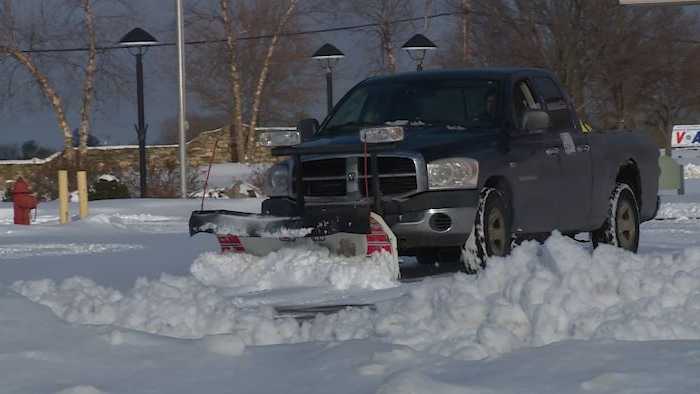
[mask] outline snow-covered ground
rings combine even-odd
[[[542,245],[528,241],[506,258],[492,260],[480,275],[449,274],[418,281],[396,282],[391,268],[380,259],[332,259],[322,249],[288,250],[262,258],[211,253],[219,248],[213,236],[187,236],[188,212],[199,208],[200,200],[120,200],[92,202],[90,218],[59,226],[56,203],[41,204],[35,226],[13,226],[11,204],[0,202],[0,373],[3,393],[298,393],[626,393],[698,393],[700,386],[700,248],[700,184],[690,179],[687,196],[664,195],[658,220],[643,224],[640,252],[637,256],[605,246],[595,250],[556,233]],[[208,200],[205,207],[258,211],[260,199]],[[355,305],[336,313],[307,314],[295,319],[295,307],[327,304]]]

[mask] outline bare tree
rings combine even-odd
[[[438,58],[436,62],[441,66],[450,68],[472,66],[477,63],[472,57],[473,11],[472,0],[445,0],[444,4],[446,11],[457,14],[456,22],[451,29],[447,29],[447,39],[444,40],[446,46],[437,53]]]
[[[90,117],[92,104],[94,93],[95,75],[97,70],[97,54],[96,43],[95,20],[91,0],[81,0],[81,5],[84,15],[84,23],[87,36],[88,48],[88,56],[82,90],[82,101],[80,115],[79,138],[79,157],[81,161],[86,157],[90,127]],[[83,163],[77,163],[80,168]]]
[[[10,77],[2,81],[10,96],[28,91],[32,94],[35,90],[14,86],[21,81],[20,73],[30,76],[31,86],[38,88],[38,93],[45,97],[56,117],[58,126],[63,136],[65,152],[69,161],[73,162],[73,133],[67,118],[72,96],[80,97],[79,157],[85,157],[90,130],[90,120],[96,98],[95,88],[98,83],[112,93],[118,92],[123,86],[120,68],[110,55],[103,52],[99,58],[97,44],[99,37],[96,26],[102,26],[104,34],[112,33],[112,28],[125,18],[117,10],[124,9],[120,1],[78,0],[23,2],[3,0],[0,17],[0,53],[13,60],[12,64],[5,62],[5,68],[11,70]],[[86,46],[85,51],[71,52],[37,52],[36,49],[52,49]],[[96,10],[98,3],[104,4],[104,16],[100,16]],[[82,82],[82,89],[78,95],[74,87]]]
[[[14,12],[12,0],[4,0],[3,4],[0,31],[2,38],[0,38],[0,54],[4,54],[8,55],[25,68],[25,69],[33,78],[48,101],[57,119],[58,125],[63,134],[64,143],[64,147],[68,152],[73,145],[71,129],[68,122],[62,99],[57,92],[47,75],[40,70],[32,55],[23,51],[21,45],[19,38],[21,36],[28,38],[28,43],[30,47],[36,44],[38,39],[36,30],[32,29],[28,32],[20,26]]]
[[[697,46],[672,40],[666,41],[669,45],[659,48],[660,53],[656,53],[656,59],[659,63],[659,69],[648,88],[649,93],[644,95],[644,99],[642,104],[643,124],[650,127],[656,136],[660,146],[664,147],[670,155],[672,126],[681,122],[692,121],[699,111],[700,105],[700,94],[695,87],[700,85],[700,72],[695,65],[700,61],[700,50]]]
[[[376,26],[366,30],[375,40],[376,45],[372,49],[380,52],[378,69],[378,73],[396,73],[398,66],[396,51],[397,40],[405,40],[407,33],[412,30],[412,25],[405,23],[392,23],[396,20],[410,18],[415,16],[413,1],[407,0],[353,0],[347,3],[346,13],[359,18],[368,23],[376,24]]]
[[[270,1],[241,1],[219,0],[215,7],[194,7],[187,11],[192,31],[199,37],[215,40],[224,37],[225,44],[195,47],[188,61],[191,88],[211,109],[230,117],[231,160],[254,161],[263,159],[264,153],[256,145],[255,127],[261,122],[288,123],[292,121],[293,115],[301,111],[314,92],[315,83],[310,83],[309,57],[311,50],[303,37],[286,37],[283,32],[300,30],[300,20],[305,11],[298,0]],[[254,40],[247,37],[259,37]]]
[[[195,113],[187,115],[187,119],[188,125],[186,138],[188,141],[196,137],[203,132],[217,129],[221,127],[229,120],[226,115],[214,114],[202,114]],[[161,132],[159,139],[159,143],[166,144],[177,144],[179,131],[178,126],[178,120],[177,116],[172,116],[162,121],[160,126]]]
[[[690,45],[681,45],[678,39],[691,36],[692,17],[681,8],[667,7],[623,7],[615,0],[495,0],[472,4],[475,52],[481,64],[543,67],[554,71],[573,97],[580,116],[607,128],[652,126],[666,136],[673,118],[691,112],[698,95],[693,90],[693,84],[682,82],[694,80],[697,73],[692,66],[682,67],[672,62],[684,64],[684,59],[694,59]],[[460,36],[461,32],[455,29],[450,37]]]

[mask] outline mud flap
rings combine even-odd
[[[277,238],[256,236],[243,236],[232,234],[217,234],[217,238],[221,248],[222,253],[246,253],[258,256],[262,256],[284,248],[301,246],[312,243],[326,247],[334,254],[348,257],[361,256],[370,256],[376,253],[388,253],[392,258],[394,263],[398,268],[398,253],[396,236],[382,218],[374,212],[370,212],[370,234],[338,233],[322,237]]]

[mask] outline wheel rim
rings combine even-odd
[[[616,216],[616,233],[619,246],[628,250],[633,250],[635,245],[637,236],[636,215],[633,205],[627,200],[620,200]]]
[[[506,230],[504,216],[500,209],[492,209],[488,217],[488,243],[492,255],[499,256],[504,256],[506,248]]]

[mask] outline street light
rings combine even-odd
[[[421,34],[416,34],[407,41],[402,47],[408,54],[411,59],[415,61],[417,66],[416,71],[423,71],[423,62],[426,56],[428,50],[436,50],[437,46],[425,36]]]
[[[137,86],[138,125],[135,126],[138,138],[139,150],[139,170],[141,198],[147,197],[147,176],[146,153],[145,147],[147,126],[144,119],[143,69],[142,58],[149,46],[158,44],[158,42],[151,34],[140,28],[135,28],[122,37],[118,44],[129,49],[129,53],[136,57]]]
[[[327,111],[329,115],[332,110],[333,104],[333,98],[332,77],[333,69],[344,55],[339,49],[332,45],[327,43],[317,50],[312,56],[313,59],[317,60],[326,71],[327,99]]]

